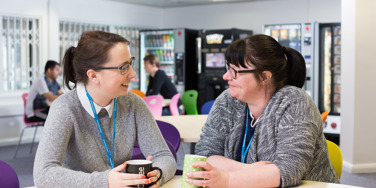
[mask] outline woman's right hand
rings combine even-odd
[[[125,173],[121,172],[124,171],[127,164],[124,161],[124,163],[120,165],[109,171],[108,178],[108,187],[111,188],[121,188],[128,187],[131,185],[143,184],[147,184],[151,183],[151,179],[146,179],[145,175],[139,174],[133,174]]]

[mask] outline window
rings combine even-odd
[[[1,47],[0,54],[1,59],[0,60],[0,93],[15,93],[29,90],[30,85],[35,78],[43,72],[43,68],[40,65],[41,58],[40,45],[40,23],[39,19],[23,17],[18,17],[0,16],[0,24],[1,26],[0,31],[1,35],[0,42]]]
[[[139,56],[139,30],[141,29],[121,26],[115,26],[114,29],[114,33],[121,35],[129,41],[130,41],[130,47],[131,55],[135,57],[135,65],[133,66],[134,70],[136,73],[136,77],[133,79],[131,84],[130,85],[130,89],[139,89],[140,77],[139,79],[140,64],[141,60]]]
[[[86,31],[99,30],[109,32],[109,25],[92,24],[88,23],[83,23],[64,21],[60,21],[59,26],[59,36],[60,46],[59,44],[60,50],[60,59],[62,62],[65,53],[67,49],[71,46],[77,46],[78,41],[82,33]]]
[[[60,21],[59,27],[60,47],[60,60],[62,61],[67,48],[68,49],[71,46],[77,46],[78,41],[81,35],[84,31],[99,30],[118,34],[122,36],[131,42],[130,47],[131,52],[132,56],[136,57],[136,61],[134,67],[137,76],[133,80],[130,89],[139,89],[139,68],[140,64],[139,51],[139,28],[135,28],[123,26],[115,26],[95,24],[64,21]],[[61,83],[62,80],[57,80]],[[59,79],[63,79],[60,76]]]

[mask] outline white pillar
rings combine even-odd
[[[376,93],[376,35],[376,13],[375,9],[376,5],[376,1],[362,0],[341,0],[342,12],[342,65],[341,76],[342,80],[341,101],[341,121],[342,125],[340,143],[344,161],[343,166],[344,170],[351,173],[372,173],[376,172]]]

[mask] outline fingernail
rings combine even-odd
[[[140,178],[145,179],[146,178],[145,175],[141,175],[143,176]]]
[[[126,162],[124,162],[123,164],[125,167],[126,163]]]
[[[148,179],[144,181],[146,182],[144,183],[148,184],[150,181],[150,179]]]
[[[149,183],[152,183],[152,179],[149,179]]]
[[[147,175],[147,177],[150,177],[151,176],[149,172]]]

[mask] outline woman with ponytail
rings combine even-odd
[[[320,113],[311,98],[302,88],[304,84],[306,75],[305,61],[301,54],[293,49],[281,46],[274,38],[264,35],[255,35],[238,40],[229,45],[225,54],[227,72],[223,75],[223,79],[228,81],[229,88],[219,96],[213,106],[196,147],[196,154],[209,157],[206,162],[197,162],[192,165],[196,167],[203,167],[205,171],[188,173],[187,182],[194,185],[212,187],[285,187],[299,185],[302,180],[308,180],[339,183],[339,179],[329,159],[327,145],[323,130],[323,125]]]
[[[129,187],[133,185],[146,184],[151,187],[155,188],[172,178],[176,170],[176,163],[162,135],[150,110],[142,98],[128,91],[130,82],[137,75],[132,67],[135,60],[131,55],[129,47],[130,42],[119,35],[100,31],[89,31],[83,33],[76,47],[71,47],[66,51],[63,62],[64,70],[63,75],[64,83],[71,91],[55,100],[51,105],[49,115],[45,123],[43,135],[36,154],[34,166],[34,183],[38,187]],[[126,161],[131,159],[134,145],[136,141],[144,155],[148,156],[147,160],[153,161],[153,166],[158,167],[163,171],[161,175],[158,170],[150,171],[145,178],[144,175],[124,173]],[[158,177],[162,176],[159,182]]]

